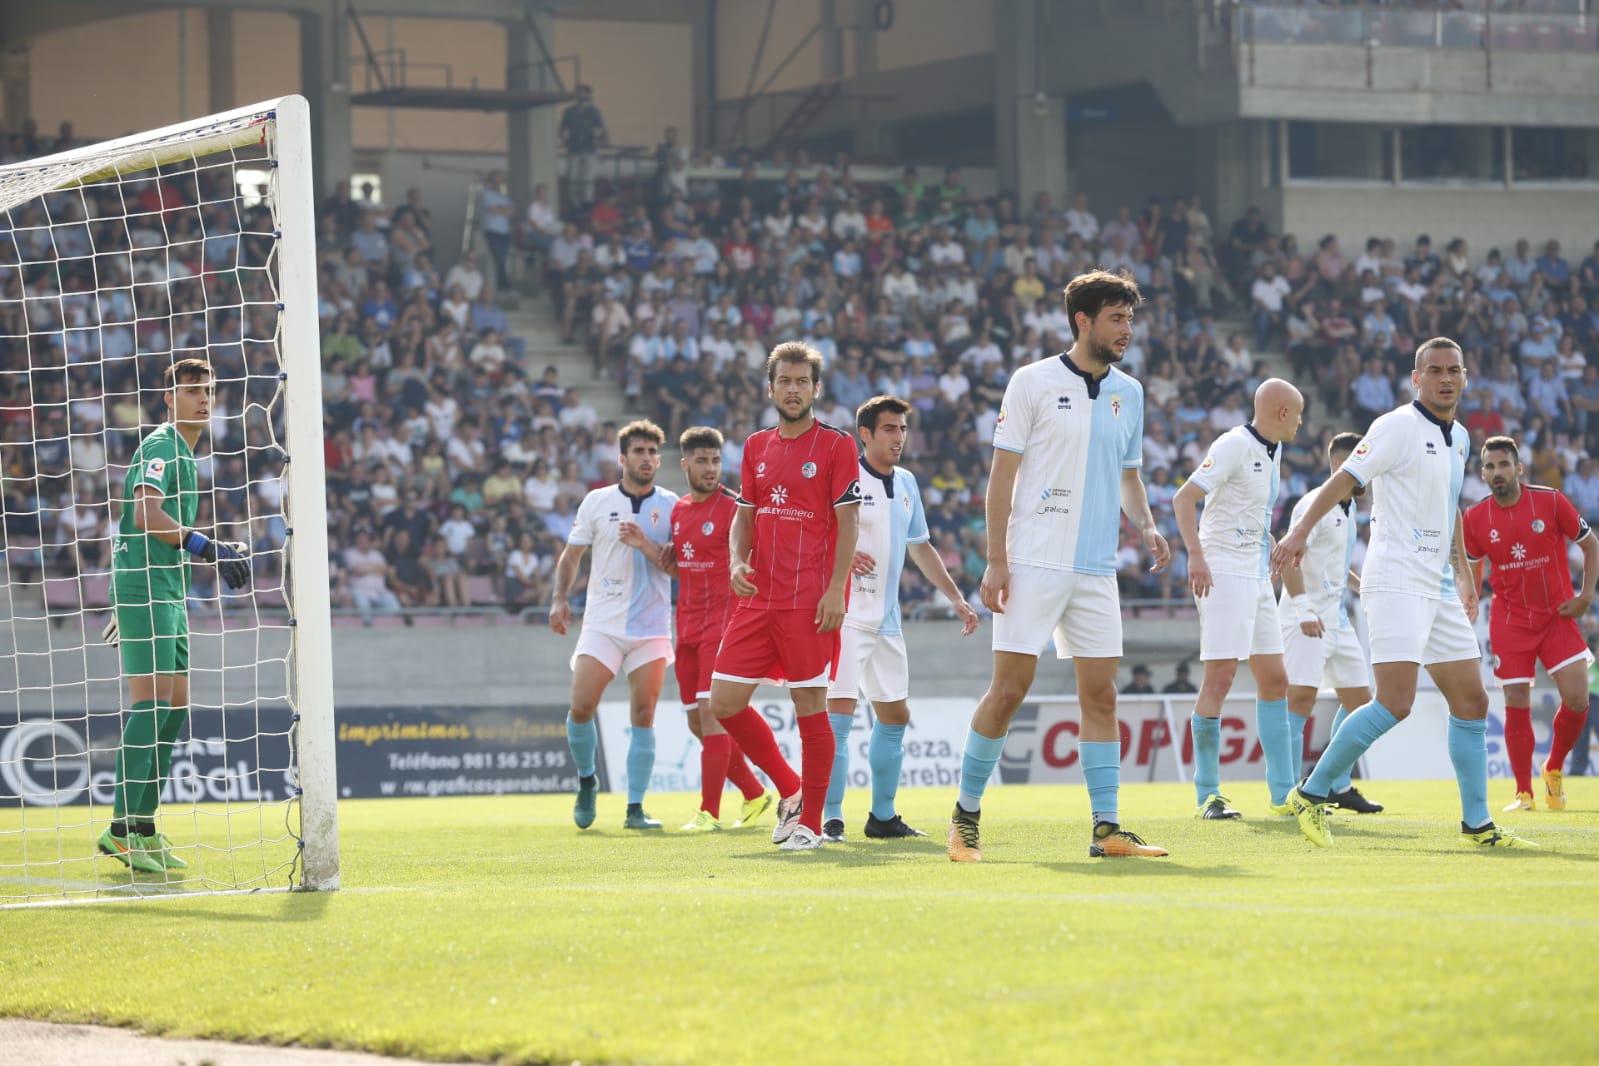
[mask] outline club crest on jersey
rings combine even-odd
[[[1540,534],[1545,530],[1546,526],[1542,519],[1534,519],[1531,524],[1531,528],[1534,533]]]
[[[661,512],[657,510],[651,512],[650,517],[650,523],[652,527],[658,527],[661,520]]]
[[[1113,417],[1118,418],[1121,412],[1122,402],[1120,396],[1112,396],[1110,406],[1112,411]]]
[[[710,536],[714,532],[715,526],[714,522],[706,521],[701,526],[702,535]]]
[[[817,468],[815,462],[806,462],[801,468],[802,476],[807,479],[813,478],[817,472]]]
[[[913,506],[911,498],[908,494],[901,494],[901,500],[903,508],[908,514],[912,512]]]

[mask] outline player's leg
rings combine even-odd
[[[881,634],[876,637],[872,654],[863,665],[861,681],[863,691],[872,704],[875,719],[868,745],[868,760],[871,771],[872,800],[865,830],[867,838],[892,839],[926,836],[923,832],[908,825],[897,812],[896,803],[904,759],[904,736],[910,722],[909,696],[909,665],[903,634]]]
[[[771,780],[780,797],[773,843],[785,843],[797,824],[801,803],[801,780],[784,758],[769,725],[749,703],[760,680],[777,674],[778,652],[770,611],[742,609],[734,611],[717,653],[709,703],[711,713],[747,757]]]
[[[1547,807],[1551,810],[1564,810],[1566,805],[1563,784],[1563,771],[1566,759],[1587,725],[1587,673],[1590,655],[1574,620],[1561,619],[1548,630],[1540,656],[1557,687],[1561,702],[1553,721],[1550,752],[1541,769]]]
[[[1292,784],[1298,784],[1303,774],[1303,753],[1304,737],[1313,713],[1318,691],[1327,670],[1326,665],[1336,630],[1318,637],[1305,634],[1294,617],[1280,622],[1284,667],[1287,679],[1287,707],[1291,749]],[[1283,799],[1283,810],[1274,809],[1272,813],[1291,813]]]
[[[625,657],[623,668],[627,671],[630,699],[630,729],[627,759],[628,801],[623,828],[642,830],[661,829],[663,823],[650,817],[643,807],[643,799],[651,778],[656,755],[656,739],[653,725],[655,710],[663,683],[670,653],[670,644],[664,637],[639,642]]]
[[[1038,659],[1063,615],[1071,594],[1070,574],[1020,565],[1011,568],[1011,582],[1004,612],[993,615],[993,660],[990,684],[974,710],[962,757],[961,781],[948,836],[948,856],[953,861],[980,862],[980,801],[1003,749],[1011,720],[1029,691],[1037,670]]]
[[[1121,827],[1119,811],[1119,787],[1122,750],[1117,710],[1116,676],[1120,661],[1119,656],[1077,656],[1073,659],[1080,713],[1079,754],[1088,796],[1093,826],[1088,852],[1091,857],[1157,857],[1169,854],[1165,849],[1149,845],[1134,833]]]
[[[164,783],[170,780],[176,742],[188,720],[189,707],[188,640],[186,632],[177,642],[174,673],[157,676],[157,772],[153,798],[158,805]],[[187,868],[188,863],[175,854],[171,840],[157,828],[152,835],[159,844],[162,864],[169,870]]]
[[[606,687],[614,677],[621,664],[622,650],[612,638],[584,632],[579,637],[580,652],[574,654],[571,661],[572,676],[570,708],[566,726],[569,749],[579,777],[579,786],[573,809],[574,822],[580,828],[589,828],[596,816],[598,784],[597,765],[598,732],[595,720],[598,704]]]
[[[1257,728],[1266,763],[1265,769],[1272,813],[1290,813],[1286,808],[1287,793],[1298,781],[1297,765],[1294,760],[1296,748],[1287,700],[1288,682],[1282,654],[1253,654],[1248,662],[1256,684]]]
[[[701,741],[701,804],[693,820],[680,828],[686,832],[721,830],[719,819],[720,798],[725,781],[728,742],[718,726],[719,739],[710,737],[705,728],[705,705],[698,695],[700,645],[686,642],[677,646],[673,666],[673,671],[687,724],[692,734]],[[714,656],[714,647],[708,653]]]
[[[1463,843],[1486,846],[1527,846],[1527,842],[1495,826],[1487,804],[1488,787],[1486,733],[1487,694],[1482,684],[1478,659],[1429,663],[1428,670],[1449,708],[1448,731],[1448,752],[1456,775],[1462,809],[1461,826]]]
[[[1507,812],[1534,809],[1536,804],[1531,781],[1532,767],[1535,745],[1535,735],[1531,718],[1530,704],[1532,687],[1529,681],[1508,682],[1501,680],[1500,684],[1504,697],[1504,739],[1507,756],[1515,782],[1515,798],[1502,809]],[[1496,670],[1501,656],[1495,654]]]
[[[859,694],[863,663],[871,655],[875,635],[844,626],[839,633],[840,648],[837,668],[827,693],[828,722],[834,737],[835,753],[823,810],[823,837],[829,842],[842,842],[844,834],[842,803],[847,788],[850,760],[850,741]]]
[[[840,635],[837,631],[822,633],[817,631],[813,610],[772,612],[778,634],[780,667],[787,681],[795,709],[801,747],[802,807],[795,832],[784,845],[786,850],[810,850],[822,844],[823,813],[836,755],[837,740],[827,716],[827,696],[839,661]]]
[[[159,874],[165,870],[155,832],[154,819],[159,797],[158,761],[159,737],[157,703],[163,689],[170,695],[170,684],[161,685],[163,675],[170,675],[176,652],[172,637],[162,633],[164,620],[159,605],[149,602],[147,593],[141,600],[119,596],[115,609],[120,637],[119,656],[127,685],[129,703],[116,760],[112,823],[97,840],[98,850],[115,858],[134,871]]]
[[[1369,800],[1353,783],[1352,770],[1331,781],[1329,800],[1340,809],[1357,813],[1382,813],[1384,805]],[[1363,685],[1334,687],[1340,703],[1332,722],[1330,737],[1337,733],[1349,716],[1349,708],[1363,707],[1373,699],[1371,689]]]
[[[1293,732],[1295,758],[1296,784],[1302,775],[1304,734],[1313,714],[1318,691],[1317,685],[1290,684],[1288,691],[1287,704],[1290,716],[1290,727]],[[1339,719],[1335,713],[1335,722]],[[1332,731],[1336,732],[1336,724]],[[1338,714],[1342,714],[1341,707]]]
[[[1197,802],[1195,817],[1210,820],[1228,820],[1242,817],[1220,794],[1220,716],[1223,703],[1232,686],[1240,662],[1251,655],[1256,608],[1255,583],[1226,574],[1216,576],[1209,595],[1196,599],[1201,629],[1200,654],[1203,672],[1191,719],[1195,767],[1193,778]]]

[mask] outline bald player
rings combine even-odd
[[[1280,492],[1282,446],[1296,436],[1305,401],[1290,382],[1272,377],[1257,387],[1252,421],[1222,434],[1212,445],[1201,464],[1173,500],[1175,516],[1189,556],[1189,584],[1196,601],[1201,625],[1200,657],[1205,671],[1191,720],[1195,761],[1196,819],[1238,819],[1242,816],[1220,793],[1220,714],[1241,660],[1248,660],[1257,688],[1257,729],[1265,756],[1271,813],[1288,815],[1287,794],[1297,781],[1287,703],[1288,684],[1282,639],[1270,575],[1271,516]]]

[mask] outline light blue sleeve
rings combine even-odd
[[[1130,398],[1135,406],[1135,416],[1132,423],[1132,431],[1122,458],[1122,467],[1127,468],[1135,468],[1143,466],[1142,445],[1144,433],[1144,396],[1141,390],[1137,390]]]
[[[912,505],[910,521],[907,532],[907,544],[923,544],[930,540],[930,533],[925,516],[923,502],[915,476],[908,471],[900,470],[903,477],[902,489],[907,492]]]

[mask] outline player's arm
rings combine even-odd
[[[1350,493],[1363,484],[1353,475],[1341,468],[1304,499],[1302,516],[1290,528],[1271,553],[1272,570],[1280,574],[1291,564],[1297,566],[1303,556],[1310,532],[1327,513]]]
[[[1158,529],[1148,501],[1146,487],[1142,481],[1140,468],[1128,467],[1123,469],[1120,482],[1120,498],[1122,512],[1138,530],[1153,560],[1151,572],[1158,572],[1170,563],[1171,556],[1170,549],[1165,539]]]
[[[749,562],[754,526],[754,507],[741,503],[738,507],[729,533],[730,555],[730,579],[732,588],[736,595],[743,597],[754,596],[758,590],[752,579],[754,572]]]
[[[962,635],[970,635],[977,627],[978,617],[975,611],[965,600],[957,584],[949,573],[941,557],[929,540],[907,545],[907,554],[920,571],[949,601],[956,611],[963,625]],[[897,595],[897,590],[888,590],[889,594]]]
[[[240,589],[249,583],[250,569],[247,561],[248,549],[245,545],[213,540],[197,530],[184,530],[180,523],[161,507],[165,497],[160,490],[149,484],[140,484],[134,489],[133,517],[136,528],[170,546],[181,549],[206,562],[217,564],[220,574],[230,589]]]
[[[1582,552],[1583,560],[1581,584],[1574,598],[1565,602],[1557,610],[1560,615],[1570,618],[1580,618],[1587,612],[1593,601],[1596,581],[1599,581],[1599,539],[1590,529],[1577,543]]]
[[[1306,636],[1317,637],[1324,635],[1325,629],[1319,617],[1312,608],[1308,600],[1303,576],[1299,561],[1284,568],[1281,573],[1284,588],[1289,597],[1288,603],[1296,612],[1298,625]]]
[[[659,544],[651,540],[645,535],[641,526],[635,522],[623,522],[618,525],[618,539],[624,544],[640,552],[653,567],[673,577],[677,576],[678,569],[674,546],[671,541]]]
[[[559,635],[566,635],[572,615],[569,599],[580,568],[580,564],[588,545],[568,543],[564,548],[556,563],[552,599],[549,615],[549,627]]]
[[[1197,480],[1191,478],[1178,491],[1173,498],[1172,505],[1179,532],[1188,554],[1188,572],[1190,589],[1197,598],[1208,594],[1213,584],[1211,574],[1200,542],[1198,508],[1199,500],[1206,495],[1206,490]]]
[[[854,556],[859,527],[859,494],[854,502],[836,505],[834,509],[837,523],[834,562],[828,585],[818,606],[816,617],[819,632],[830,632],[839,628],[846,613],[846,591]]]
[[[1463,516],[1457,512],[1453,533],[1450,563],[1453,570],[1458,595],[1469,621],[1475,623],[1478,615],[1479,587],[1476,568],[1472,566],[1467,557],[1463,527]]]
[[[995,448],[985,500],[985,511],[987,535],[987,565],[980,587],[980,598],[985,607],[996,613],[1003,613],[1009,593],[1010,575],[1008,561],[1008,526],[1012,510],[1013,492],[1022,457],[1022,453],[1000,448]]]

